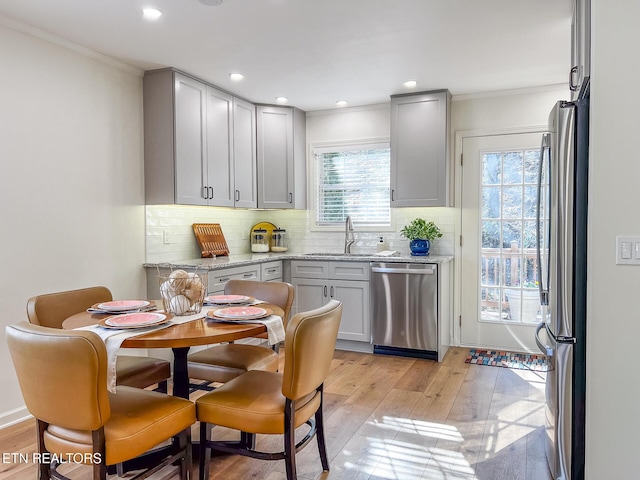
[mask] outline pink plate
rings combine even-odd
[[[213,303],[218,304],[224,304],[243,303],[247,302],[252,298],[247,296],[241,295],[213,295],[205,297],[205,302]]]
[[[106,311],[123,311],[139,309],[150,305],[150,302],[141,300],[119,300],[115,301],[104,302],[97,305],[98,309]]]
[[[242,307],[231,307],[215,310],[215,316],[223,318],[228,318],[232,319],[236,318],[247,318],[249,317],[254,318],[267,315],[267,310],[258,307],[250,306],[244,306]]]
[[[149,312],[142,313],[133,313],[109,317],[104,320],[105,325],[113,327],[129,328],[147,326],[159,323],[166,319],[166,315]]]

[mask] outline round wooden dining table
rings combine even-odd
[[[188,352],[191,347],[220,343],[229,342],[245,338],[258,336],[266,332],[266,327],[259,323],[221,323],[208,320],[204,317],[209,310],[205,305],[202,312],[202,317],[185,323],[177,324],[161,329],[127,338],[122,343],[121,348],[171,348],[174,356],[173,367],[173,395],[185,398],[189,398]],[[92,325],[107,317],[108,314],[81,312],[66,319],[61,326],[65,329],[72,329]],[[260,304],[261,308],[270,309],[274,315],[282,317],[285,313],[279,306],[268,304]]]

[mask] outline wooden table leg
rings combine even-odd
[[[174,356],[173,373],[173,395],[179,397],[187,399],[189,398],[189,381],[187,355],[190,347],[172,348]]]

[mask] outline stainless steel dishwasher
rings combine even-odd
[[[371,276],[371,284],[372,336],[375,353],[437,359],[438,309],[438,285],[437,264],[403,263],[372,263]]]

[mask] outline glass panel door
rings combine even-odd
[[[524,149],[520,150],[492,151],[482,153],[481,198],[482,203],[481,214],[482,241],[481,250],[481,320],[532,323],[538,323],[539,292],[537,286],[538,277],[536,257],[536,219],[537,177],[540,155],[539,149]]]
[[[538,273],[536,258],[536,227],[537,179],[539,164],[541,133],[527,133],[463,138],[462,205],[461,304],[460,340],[463,345],[518,351],[537,351],[534,334],[539,315]]]

